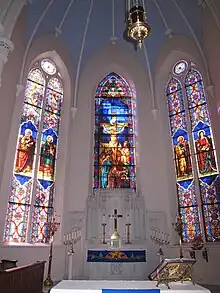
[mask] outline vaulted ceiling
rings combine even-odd
[[[140,50],[136,51],[133,44],[124,39],[125,23],[125,0],[38,0],[32,2],[28,9],[28,38],[32,37],[36,38],[47,33],[54,33],[66,43],[72,55],[73,59],[77,61],[82,55],[82,64],[85,64],[86,60],[105,45],[111,42],[111,38],[114,34],[118,42],[122,43],[138,57],[141,62],[145,60],[144,50]],[[152,28],[152,34],[145,42],[149,61],[152,69],[154,68],[159,49],[163,44],[166,38],[176,34],[188,37],[195,41],[201,42],[201,37],[202,33],[201,29],[202,1],[194,0],[145,0],[145,4],[147,12],[148,22]],[[114,15],[113,12],[113,4],[114,6]]]

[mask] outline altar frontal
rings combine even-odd
[[[146,262],[146,251],[144,250],[114,250],[116,251],[108,250],[88,250],[87,262]]]

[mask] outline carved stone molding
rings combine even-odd
[[[13,43],[9,40],[6,38],[2,36],[0,36],[0,58],[3,58],[3,61],[6,62],[7,60],[8,54],[13,51],[14,47]]]
[[[72,107],[70,108],[72,119],[74,119],[77,109],[76,107]]]

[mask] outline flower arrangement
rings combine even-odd
[[[201,250],[203,248],[204,244],[203,240],[201,235],[197,235],[199,236],[195,236],[194,240],[192,242],[192,247],[191,245],[192,250]]]

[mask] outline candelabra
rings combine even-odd
[[[169,238],[169,234],[161,231],[158,229],[151,229],[150,232],[150,236],[151,240],[155,242],[158,246],[159,244],[159,249],[157,253],[157,254],[159,257],[160,262],[162,261],[164,257],[164,253],[162,247],[164,245],[168,245],[170,243]]]
[[[81,230],[77,229],[73,229],[72,231],[66,234],[64,234],[64,238],[63,242],[67,247],[70,246],[70,249],[68,251],[68,278],[69,280],[72,279],[73,259],[74,249],[74,245],[81,240]]]
[[[173,226],[175,231],[176,231],[179,237],[180,252],[179,255],[180,253],[180,258],[183,258],[182,240],[183,228],[183,226],[180,216],[176,215],[175,222],[176,223],[172,223]]]
[[[49,259],[48,268],[47,277],[44,282],[44,286],[48,287],[52,287],[53,286],[53,282],[51,278],[51,269],[52,265],[53,251],[53,240],[54,236],[60,225],[60,222],[55,218],[59,218],[59,215],[58,217],[54,211],[52,218],[52,221],[48,223],[48,236],[50,240],[50,246]]]

